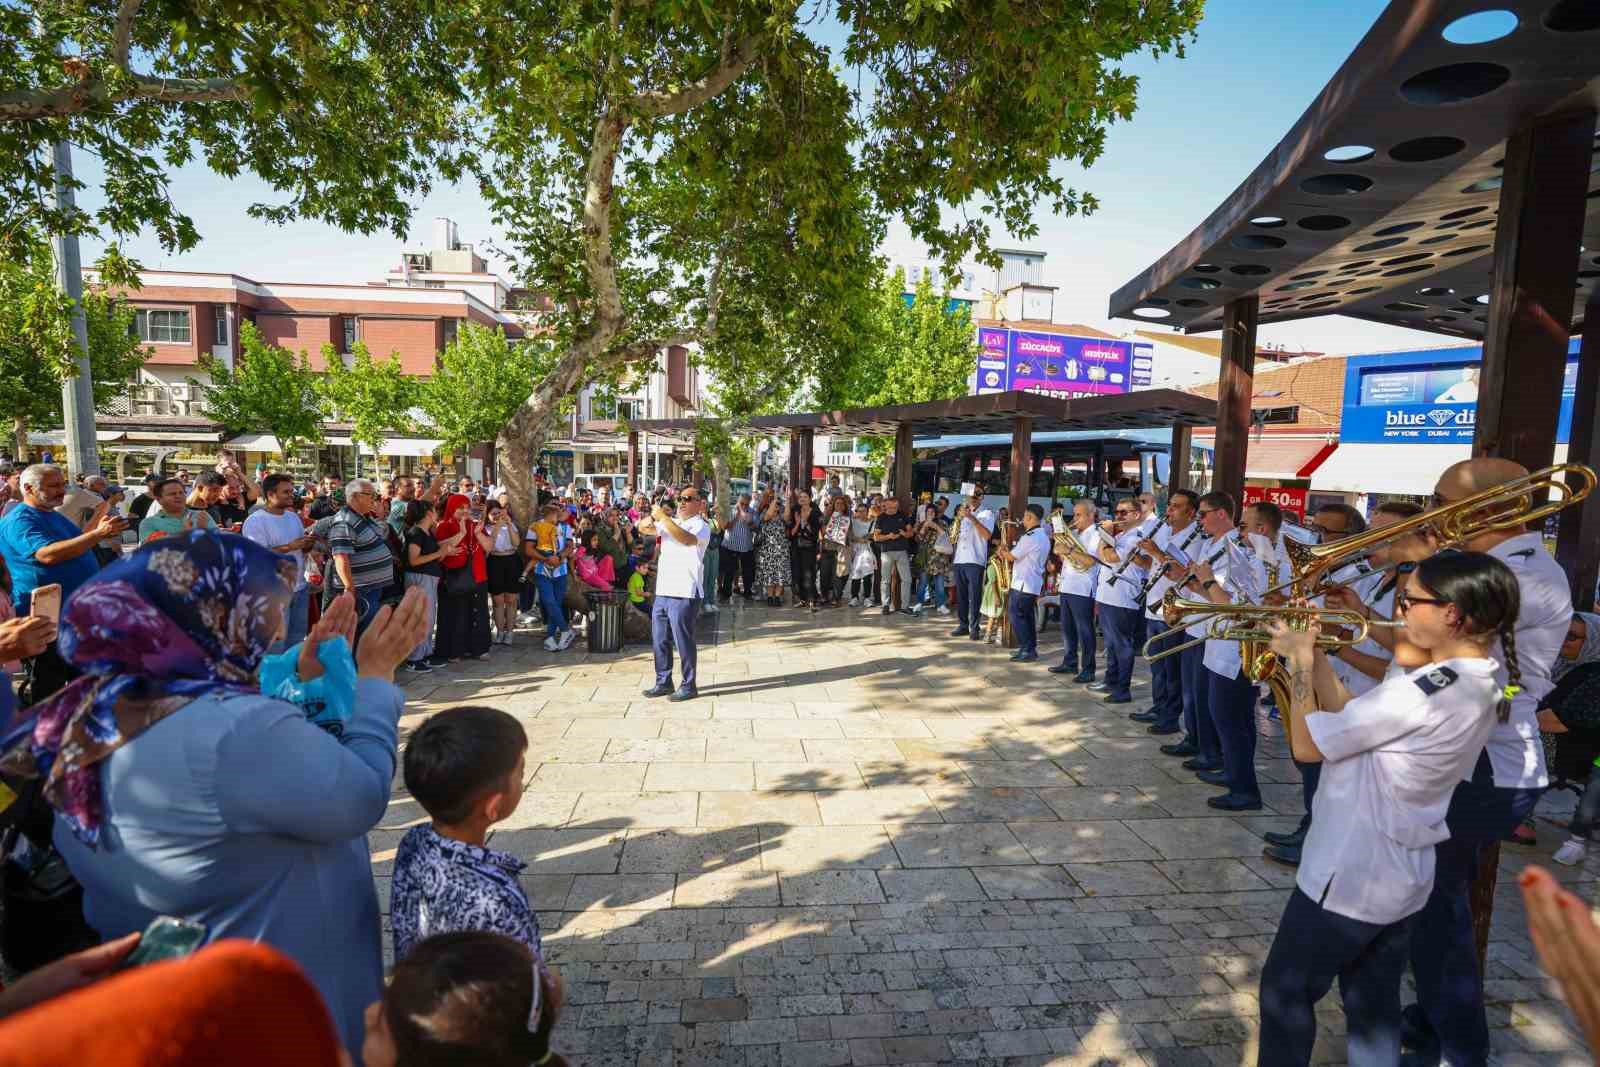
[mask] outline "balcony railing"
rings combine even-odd
[[[114,396],[100,408],[102,414],[128,417],[151,416],[181,416],[200,417],[205,415],[205,386],[182,384],[167,385],[137,384]]]

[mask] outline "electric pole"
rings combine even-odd
[[[58,286],[73,302],[71,326],[77,353],[77,373],[63,383],[63,406],[68,470],[73,474],[87,476],[100,474],[86,319],[82,301],[83,289],[79,242],[75,234],[53,236]],[[76,215],[75,196],[72,187],[72,168],[70,146],[65,140],[54,143],[55,204],[65,219]]]

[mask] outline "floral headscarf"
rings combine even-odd
[[[1558,683],[1568,672],[1577,667],[1600,660],[1600,614],[1576,611],[1574,617],[1582,621],[1585,629],[1584,638],[1578,654],[1574,659],[1569,660],[1558,655],[1551,667],[1551,680]]]
[[[149,544],[104,569],[77,590],[66,605],[59,627],[58,648],[62,657],[85,674],[29,710],[7,729],[0,769],[25,777],[45,777],[44,797],[67,818],[75,834],[89,846],[97,845],[102,814],[101,781],[93,766],[155,724],[201,696],[214,692],[258,693],[257,670],[271,642],[282,632],[295,580],[296,562],[238,535],[199,529]]]

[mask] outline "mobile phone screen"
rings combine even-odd
[[[166,960],[182,958],[191,954],[205,941],[208,931],[206,925],[163,916],[152,921],[144,931],[138,944],[123,962],[124,969]]]
[[[61,606],[61,588],[59,584],[53,583],[36,588],[32,594],[30,613],[35,616],[47,618],[54,622],[59,622]]]

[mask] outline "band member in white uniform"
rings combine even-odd
[[[996,551],[1012,563],[1012,579],[1007,604],[1017,648],[1010,658],[1017,662],[1031,662],[1037,659],[1037,600],[1042,587],[1045,564],[1052,547],[1050,538],[1043,527],[1044,511],[1040,504],[1028,504],[1023,514],[1024,533],[1015,545],[1008,547],[1001,545]]]
[[[1096,641],[1094,619],[1094,595],[1102,568],[1097,560],[1102,534],[1095,522],[1097,514],[1094,504],[1085,498],[1074,501],[1070,529],[1085,552],[1073,552],[1063,561],[1059,579],[1061,627],[1064,644],[1062,662],[1048,669],[1053,674],[1073,674],[1072,682],[1081,683],[1094,682]],[[1090,564],[1081,571],[1075,564]]]
[[[1316,1035],[1315,1005],[1338,979],[1345,1017],[1348,1063],[1396,1065],[1400,1052],[1400,986],[1405,964],[1408,928],[1427,901],[1435,880],[1435,851],[1451,836],[1445,817],[1454,791],[1473,764],[1500,713],[1509,711],[1501,666],[1490,654],[1501,639],[1510,643],[1519,605],[1518,583],[1504,564],[1485,554],[1450,552],[1431,557],[1407,577],[1398,603],[1424,663],[1395,675],[1361,697],[1350,697],[1313,643],[1320,630],[1295,631],[1275,621],[1272,647],[1285,660],[1291,675],[1292,706],[1288,708],[1296,759],[1324,764],[1315,814],[1295,883],[1261,976],[1259,1063],[1264,1067],[1310,1064]]]
[[[1245,506],[1241,526],[1249,536],[1254,552],[1262,562],[1269,590],[1287,581],[1292,577],[1292,568],[1286,551],[1283,546],[1282,511],[1277,504],[1263,500]]]
[[[980,486],[956,510],[955,523],[953,568],[958,597],[958,624],[950,636],[968,636],[975,641],[982,640],[983,624],[980,612],[985,571],[988,564],[988,548],[996,523],[994,512],[982,507],[983,494]]]
[[[1144,536],[1140,531],[1138,504],[1128,497],[1115,505],[1115,519],[1109,532],[1103,524],[1102,532],[1107,534],[1099,548],[1101,562],[1106,568],[1097,585],[1095,599],[1100,608],[1100,620],[1106,646],[1106,668],[1103,682],[1089,684],[1089,690],[1103,692],[1108,704],[1129,704],[1132,699],[1130,689],[1141,608],[1138,596],[1145,579],[1145,572],[1135,558],[1125,569],[1119,565],[1134,555]]]
[[[1150,665],[1155,696],[1150,732],[1163,734],[1175,732],[1168,728],[1181,725],[1184,735],[1180,742],[1162,745],[1162,753],[1191,760],[1200,756],[1198,718],[1204,703],[1203,648],[1198,646]],[[1199,496],[1189,489],[1174,490],[1167,505],[1166,522],[1156,536],[1141,543],[1141,556],[1163,572],[1145,595],[1147,641],[1170,630],[1161,616],[1162,598],[1202,550],[1205,536],[1197,520]],[[1184,635],[1174,634],[1159,641],[1151,651],[1160,651],[1169,642],[1182,643]]]
[[[1467,781],[1457,787],[1447,815],[1450,839],[1438,846],[1434,889],[1413,930],[1411,956],[1419,1002],[1407,1008],[1405,1039],[1427,1063],[1439,1056],[1454,1067],[1486,1064],[1489,1051],[1487,1024],[1468,899],[1482,848],[1506,838],[1533,809],[1549,782],[1536,714],[1540,700],[1553,688],[1550,673],[1572,617],[1570,588],[1564,571],[1544,548],[1541,533],[1510,530],[1476,537],[1464,547],[1499,558],[1516,576],[1522,607],[1514,632],[1504,634],[1491,654],[1502,663],[1498,681],[1507,685],[1507,672],[1521,675],[1508,683],[1515,689],[1508,715],[1494,723],[1485,749]],[[1447,467],[1436,485],[1435,500],[1442,505],[1528,475],[1527,469],[1512,461],[1484,456]],[[1408,666],[1416,656],[1402,630],[1395,661]]]
[[[1199,772],[1198,777],[1208,784],[1225,786],[1228,792],[1206,800],[1209,807],[1227,811],[1255,811],[1263,807],[1254,762],[1256,735],[1254,684],[1244,672],[1239,642],[1213,639],[1206,641],[1203,662],[1207,675],[1207,705],[1221,750],[1222,770]],[[1260,604],[1266,589],[1264,568],[1248,547],[1247,538],[1233,526],[1233,501],[1229,494],[1219,491],[1202,495],[1199,516],[1203,528],[1212,536],[1206,556],[1193,566],[1188,595],[1218,604]]]

